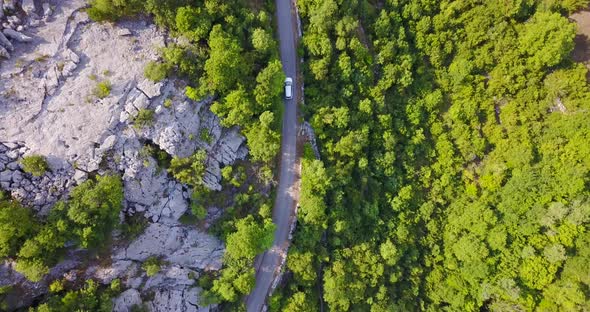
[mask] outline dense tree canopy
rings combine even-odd
[[[588,272],[590,261],[587,243],[590,218],[589,187],[590,89],[586,80],[587,68],[570,60],[576,28],[564,15],[587,5],[589,1],[458,1],[454,0],[434,1],[347,1],[303,0],[297,2],[303,18],[305,58],[305,115],[317,132],[322,160],[315,160],[310,152],[304,157],[299,222],[287,263],[294,278],[272,301],[275,310],[318,309],[321,296],[330,311],[514,311],[518,310],[577,311],[590,308]]]

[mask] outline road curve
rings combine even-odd
[[[297,102],[299,90],[297,83],[297,54],[295,46],[295,38],[296,30],[294,24],[296,14],[291,0],[276,0],[276,14],[280,45],[280,52],[283,69],[287,77],[293,77],[293,99],[284,101],[282,132],[281,155],[279,180],[273,212],[273,221],[276,226],[273,246],[260,257],[256,269],[256,286],[246,300],[247,312],[260,312],[264,305],[276,272],[280,269],[281,254],[285,251],[288,244],[289,231],[292,218],[298,198],[297,186],[299,181],[299,174],[296,148],[298,127],[297,122]]]

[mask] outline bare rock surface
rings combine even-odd
[[[113,312],[128,312],[132,311],[133,307],[141,305],[142,301],[139,291],[132,288],[127,290],[122,293],[115,299],[113,307]]]
[[[70,190],[93,175],[116,172],[122,175],[125,197],[121,221],[133,216],[146,217],[146,230],[133,241],[113,244],[111,264],[90,264],[81,274],[85,279],[92,278],[106,284],[119,277],[129,289],[114,300],[114,311],[127,311],[144,300],[147,290],[155,295],[145,303],[151,311],[208,311],[212,307],[198,306],[201,289],[194,284],[201,271],[220,269],[224,248],[220,240],[192,226],[182,225],[178,220],[189,210],[190,188],[172,178],[145,149],[147,145],[155,146],[173,157],[187,157],[202,148],[207,154],[204,184],[211,190],[221,190],[221,168],[247,156],[244,137],[235,129],[224,129],[209,108],[213,97],[197,103],[184,96],[185,82],[174,79],[166,79],[157,83],[147,80],[142,72],[149,61],[158,60],[158,50],[168,39],[164,33],[145,21],[124,22],[117,25],[91,22],[84,10],[86,1],[78,0],[45,2],[25,0],[22,4],[23,16],[10,15],[14,8],[1,10],[0,21],[6,26],[0,26],[0,187],[41,215],[48,213],[56,201],[67,198]],[[25,307],[34,298],[46,293],[49,279],[36,283],[29,283],[7,263],[0,265],[0,286],[17,283],[23,290],[24,297],[14,301],[10,307]],[[33,154],[44,155],[51,169],[39,178],[24,172],[20,164],[23,158]],[[52,269],[50,277],[77,280],[79,260],[67,260]],[[160,274],[148,278],[140,265],[150,257],[159,258],[167,263]],[[141,110],[154,110],[153,122],[142,127],[136,125],[135,118]],[[99,86],[108,89],[107,94],[98,94]]]
[[[222,243],[217,239],[209,235],[196,230],[180,226],[173,226],[157,223],[152,223],[141,236],[126,248],[121,250],[112,257],[118,260],[128,260],[143,261],[150,257],[156,256],[162,258],[171,263],[181,265],[185,267],[203,270],[217,270],[221,268],[221,259],[224,249]]]
[[[153,301],[151,301],[149,307],[152,312],[170,312],[175,311],[198,312],[208,312],[212,310],[212,306],[200,306],[198,300],[200,296],[201,289],[197,287],[196,287],[186,289],[186,288],[175,289],[177,288],[160,289],[156,292]]]

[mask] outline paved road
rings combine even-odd
[[[298,163],[296,156],[297,118],[296,100],[299,92],[297,85],[296,73],[297,67],[297,53],[295,47],[295,38],[296,30],[294,16],[295,12],[290,0],[275,0],[277,14],[281,59],[286,76],[293,78],[293,99],[284,101],[282,133],[281,159],[279,180],[273,212],[273,220],[276,226],[275,236],[273,246],[269,251],[265,252],[258,262],[255,288],[246,301],[248,312],[260,312],[265,302],[276,272],[279,268],[281,257],[280,253],[287,246],[291,217],[294,211],[298,195],[295,188],[299,180]]]

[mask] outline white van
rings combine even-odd
[[[292,99],[292,82],[293,84],[292,78],[288,77],[285,80],[285,98],[288,99]]]

